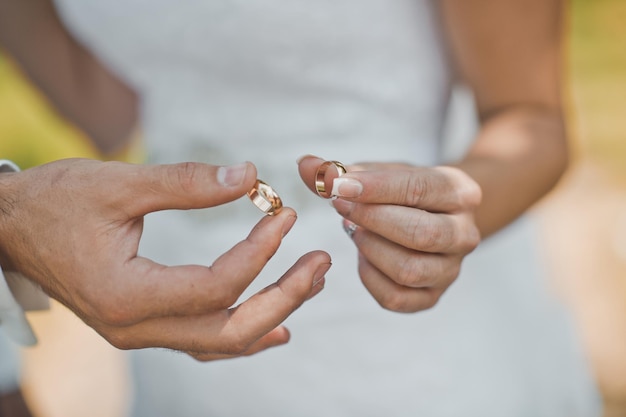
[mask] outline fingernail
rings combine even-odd
[[[295,223],[297,219],[297,216],[293,215],[289,215],[284,224],[283,223],[282,233],[282,237],[283,237],[290,231],[292,227]]]
[[[363,186],[360,181],[352,178],[338,177],[333,180],[333,186],[331,194],[341,197],[350,197],[352,198],[357,197],[361,194],[363,190]]]
[[[348,216],[352,211],[356,203],[354,203],[350,201],[340,199],[332,200],[332,204],[336,211],[341,214],[345,216]]]
[[[314,157],[314,156],[310,154],[305,154],[307,155],[303,155],[297,158],[296,163],[299,164],[300,164],[300,162],[304,159],[308,157]]]
[[[324,288],[324,278],[323,278],[318,281],[318,283],[313,286],[309,294],[305,300],[309,300],[321,292]]]
[[[324,279],[325,275],[331,267],[332,263],[328,262],[330,263],[326,263],[319,266],[314,274],[312,287],[314,287],[318,284]]]
[[[343,226],[344,230],[348,235],[351,239],[358,227],[356,224],[350,221],[346,220],[343,221]]]
[[[248,167],[248,163],[236,164],[238,165],[225,166],[219,167],[217,171],[217,179],[220,184],[226,187],[232,187],[240,185],[245,177],[246,172]]]

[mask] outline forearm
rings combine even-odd
[[[48,0],[0,0],[0,43],[17,62],[24,72],[31,80],[47,97],[60,113],[85,132],[88,137],[106,154],[117,151],[130,140],[137,120],[137,97],[131,89],[117,78],[80,44],[75,41],[64,27],[57,14],[53,4]]]
[[[568,154],[566,137],[562,116],[562,72],[563,22],[566,10],[563,0],[529,0],[522,2],[515,0],[442,0],[440,4],[447,36],[459,78],[473,90],[482,127],[473,146],[458,166],[465,171],[481,186],[483,195],[482,202],[476,213],[476,220],[483,237],[490,235],[515,219],[550,190],[558,180],[567,166]]]
[[[482,202],[476,213],[476,221],[483,237],[489,236],[515,219],[552,189],[566,169],[568,161],[568,153],[566,135],[561,116],[552,109],[519,106],[504,110],[486,119],[474,145],[465,158],[456,165],[470,175],[481,186],[483,195]]]

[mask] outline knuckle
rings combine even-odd
[[[243,242],[247,245],[254,248],[255,254],[262,257],[266,262],[270,260],[282,243],[282,236],[281,229],[274,227],[268,227],[268,224],[257,224]]]
[[[457,169],[455,177],[455,187],[457,200],[460,207],[467,208],[475,208],[480,205],[482,198],[482,190],[476,181],[472,179],[469,175],[462,171]]]
[[[136,313],[128,306],[132,305],[122,298],[113,299],[105,297],[103,297],[89,303],[90,307],[91,315],[104,324],[108,326],[117,327],[123,327],[135,323],[137,319]]]
[[[228,288],[223,291],[222,296],[217,299],[215,304],[215,308],[222,310],[227,309],[233,306],[237,301],[239,297],[239,293],[233,288]]]
[[[430,252],[439,250],[442,242],[450,240],[450,229],[435,225],[432,218],[423,215],[421,216],[416,216],[412,223],[408,226],[409,238],[412,243],[413,241],[414,248],[424,251]]]
[[[467,254],[471,252],[480,244],[481,240],[481,236],[480,232],[478,228],[473,222],[469,222],[465,227],[461,227],[462,231],[457,237],[455,245],[458,253]]]
[[[135,319],[134,315],[127,309],[119,307],[115,307],[108,310],[104,310],[100,311],[101,321],[106,324],[112,326],[120,327],[130,325],[134,323]]]
[[[468,253],[472,251],[479,245],[481,241],[481,236],[479,230],[474,224],[466,235],[466,239],[464,247]]]
[[[238,336],[231,339],[227,341],[224,347],[224,353],[238,356],[242,355],[249,349],[250,343],[243,338]]]
[[[360,225],[362,225],[361,230],[365,230],[372,225],[374,225],[379,222],[380,213],[373,207],[366,205],[359,204],[355,204],[350,213],[341,214],[343,217],[349,219],[353,220]],[[353,233],[352,238],[355,242],[362,242],[364,233]],[[361,235],[359,241],[355,240],[360,237],[356,235]]]
[[[456,279],[459,275],[461,271],[461,264],[462,258],[457,261],[451,262],[447,268],[446,269],[445,275],[446,281],[450,282],[450,283]]]
[[[377,299],[378,303],[385,309],[396,312],[411,312],[410,306],[406,298],[401,292],[392,291],[384,294]]]
[[[427,274],[425,262],[421,262],[417,259],[408,256],[401,264],[395,281],[399,284],[404,286],[413,287],[419,286],[423,283],[424,279]]]
[[[441,296],[440,292],[431,291],[427,291],[423,301],[420,305],[417,311],[419,311],[431,309],[435,307],[439,300]]]
[[[470,209],[474,209],[480,205],[482,197],[482,190],[476,181],[461,169],[455,167],[445,166],[440,166],[435,169],[444,175],[448,184],[451,201],[451,210],[457,211]]]
[[[382,307],[388,310],[401,313],[413,313],[433,308],[438,303],[441,293],[430,290],[423,290],[419,290],[419,298],[416,299],[408,294],[401,292],[391,292],[386,294],[377,300]]]
[[[166,172],[167,177],[166,182],[173,191],[187,193],[191,193],[195,191],[198,177],[198,165],[192,162],[185,162],[173,165]]]
[[[223,338],[219,340],[217,346],[214,346],[210,351],[222,354],[240,356],[246,352],[254,341],[250,336],[239,327],[235,326],[230,328],[230,330],[225,333]],[[207,350],[205,346],[203,349],[197,349],[203,352]]]
[[[407,294],[402,291],[390,291],[381,297],[378,301],[381,307],[387,310],[392,311],[398,313],[413,313],[420,310],[414,303],[412,303],[410,298]]]
[[[113,346],[118,349],[123,350],[130,350],[138,347],[137,346],[131,336],[130,338],[127,333],[120,331],[110,331],[102,336]]]
[[[424,197],[429,194],[429,183],[422,176],[414,175],[408,175],[407,178],[402,197],[402,200],[407,202],[408,206],[419,206],[421,201],[423,201]]]

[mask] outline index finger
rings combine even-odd
[[[400,164],[359,164],[357,169],[351,166],[347,167],[348,172],[333,181],[333,193],[339,197],[353,202],[371,204],[389,204],[413,207],[433,212],[453,213],[480,204],[480,188],[469,176],[460,170],[452,167],[416,167]],[[320,158],[309,156],[301,160],[299,164],[299,172],[304,182],[311,191],[315,192],[315,178],[317,169],[324,161]]]
[[[455,213],[478,205],[480,200],[480,190],[478,186],[468,175],[457,169],[448,167],[425,168],[417,167],[406,167],[408,168],[369,171],[351,172],[335,180],[333,189],[338,196],[354,202],[372,204],[385,204],[398,205],[417,208],[434,213]],[[356,197],[352,192],[359,184],[362,191]]]

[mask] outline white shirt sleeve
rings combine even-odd
[[[37,340],[31,327],[27,320],[23,309],[14,297],[9,287],[1,268],[0,271],[0,324],[8,336],[21,345],[30,346],[36,344]]]

